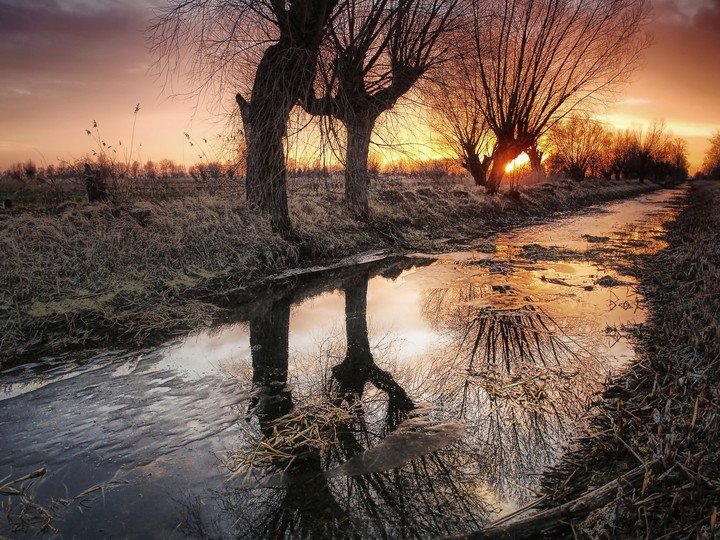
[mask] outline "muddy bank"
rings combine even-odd
[[[230,302],[238,302],[236,296],[271,275],[290,269],[331,263],[349,255],[371,249],[382,249],[392,253],[447,250],[448,242],[481,236],[490,232],[607,201],[634,196],[658,188],[650,183],[589,181],[584,183],[546,184],[491,197],[466,186],[447,184],[431,188],[421,183],[395,182],[375,187],[372,198],[373,224],[363,225],[346,218],[338,193],[296,193],[291,199],[291,209],[299,240],[291,243],[273,234],[266,224],[241,204],[218,196],[114,206],[69,203],[39,211],[5,214],[0,221],[0,247],[5,256],[0,262],[0,360],[28,353],[107,344],[159,342],[170,334],[213,323],[227,306],[223,296],[232,291]]]
[[[634,271],[649,305],[650,318],[636,329],[635,341],[641,360],[611,383],[600,402],[591,409],[589,427],[568,448],[560,462],[544,477],[542,510],[528,513],[486,531],[485,538],[511,533],[515,537],[537,537],[544,533],[552,537],[599,538],[715,538],[718,533],[718,507],[720,503],[720,419],[717,412],[720,405],[720,210],[720,183],[695,183],[688,197],[686,208],[670,226],[667,235],[668,248],[653,255],[639,257]]]

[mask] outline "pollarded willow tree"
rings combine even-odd
[[[368,191],[369,187],[368,158],[372,134],[379,115],[393,107],[430,68],[447,57],[450,44],[440,38],[456,23],[459,0],[348,0],[330,28],[327,43],[322,49],[314,89],[305,96],[303,106],[308,113],[337,120],[343,125],[346,134],[345,155],[345,202],[353,217],[365,220],[369,218]]]
[[[489,192],[498,191],[508,163],[524,152],[537,162],[536,146],[538,139],[561,118],[578,107],[606,97],[623,83],[638,65],[640,54],[649,42],[642,29],[648,15],[648,0],[473,0],[472,61],[480,77],[481,91],[475,96],[496,139],[487,185]]]
[[[237,88],[236,100],[242,117],[247,147],[246,196],[249,204],[269,217],[273,229],[285,235],[293,234],[288,211],[286,166],[283,142],[292,108],[306,96],[314,80],[321,45],[346,0],[170,0],[158,13],[156,21],[150,29],[151,43],[157,56],[160,72],[186,71],[198,78],[201,90],[213,84],[224,90],[227,86]]]
[[[476,99],[479,89],[477,73],[468,69],[461,56],[456,56],[443,65],[437,73],[433,73],[422,89],[423,100],[432,117],[433,130],[440,135],[442,150],[447,150],[458,163],[470,173],[476,185],[485,186],[494,144],[494,139]]]

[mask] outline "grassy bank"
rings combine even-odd
[[[573,515],[566,513],[560,527],[567,537],[597,538],[716,538],[720,531],[718,520],[720,501],[720,278],[720,183],[698,183],[690,192],[688,206],[670,228],[668,235],[669,248],[641,262],[637,273],[642,290],[649,303],[651,317],[638,333],[637,340],[642,360],[610,385],[603,399],[592,412],[590,428],[567,452],[561,462],[546,478],[545,490],[550,499],[545,505],[554,508],[589,492],[591,505]],[[598,486],[613,486],[614,493],[600,506]],[[553,536],[560,534],[556,527]]]
[[[17,209],[0,214],[0,276],[0,360],[32,351],[102,343],[111,338],[136,343],[211,322],[222,308],[216,300],[223,292],[249,286],[262,278],[289,268],[328,262],[375,247],[395,251],[447,249],[447,240],[474,237],[505,227],[611,200],[633,196],[657,188],[653,185],[625,182],[548,183],[490,197],[461,181],[434,184],[422,179],[382,179],[377,182],[371,193],[372,225],[357,223],[344,215],[341,191],[295,187],[290,194],[291,213],[299,240],[290,243],[271,232],[267,222],[248,210],[239,197],[220,193],[158,199],[141,199],[101,205],[71,202],[40,208]]]

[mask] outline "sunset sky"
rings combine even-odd
[[[143,160],[167,157],[188,165],[197,160],[197,148],[190,148],[183,133],[187,131],[196,142],[216,137],[224,128],[223,106],[172,98],[171,93],[153,74],[144,31],[159,0],[0,0],[0,168],[26,158],[46,163],[80,158],[95,147],[85,131],[97,120],[102,136],[112,145],[121,140],[125,149],[129,146],[135,105],[140,103],[135,136],[135,157]],[[720,127],[720,0],[652,0],[654,11],[650,29],[656,42],[646,53],[645,63],[619,101],[602,115],[609,122],[622,128],[663,118],[675,134],[689,140],[692,168],[700,165],[708,137]],[[211,158],[215,153],[208,143],[206,151]]]

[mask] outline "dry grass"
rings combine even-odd
[[[569,449],[561,463],[546,476],[545,489],[555,505],[574,498],[592,486],[599,486],[640,465],[646,469],[635,484],[626,486],[612,503],[574,522],[565,532],[586,538],[714,538],[718,536],[718,509],[720,502],[720,366],[720,183],[704,183],[695,186],[689,197],[689,205],[672,226],[668,235],[669,248],[643,261],[638,272],[644,294],[650,302],[651,318],[639,334],[638,341],[643,359],[609,387],[603,400],[592,413],[590,427]]]
[[[450,180],[435,184],[425,179],[381,178],[370,193],[374,221],[369,225],[354,222],[343,213],[341,186],[294,182],[290,194],[291,215],[300,239],[292,244],[272,233],[266,221],[248,210],[238,193],[193,193],[180,197],[143,197],[131,202],[127,194],[110,204],[64,203],[52,206],[19,208],[0,214],[0,360],[39,349],[46,351],[76,345],[102,344],[110,337],[136,343],[212,322],[220,308],[207,300],[208,295],[251,285],[258,279],[288,268],[327,262],[371,248],[429,251],[447,249],[444,240],[474,237],[533,218],[539,218],[609,200],[632,196],[656,188],[648,183],[590,181],[580,184],[545,184],[490,197],[462,180]]]
[[[294,462],[312,456],[317,456],[328,452],[333,445],[337,444],[339,430],[346,430],[356,418],[347,407],[339,407],[324,401],[306,404],[264,426],[263,433],[251,435],[244,448],[230,455],[226,464],[234,476],[254,469],[275,468],[284,471],[291,467]]]
[[[0,538],[6,538],[4,534],[12,536],[33,537],[58,534],[59,530],[54,526],[58,522],[62,522],[63,514],[82,505],[98,496],[104,497],[107,490],[125,482],[117,481],[111,481],[91,486],[73,497],[67,493],[67,487],[64,496],[50,496],[47,502],[41,503],[36,495],[37,487],[45,478],[48,469],[44,467],[11,480],[7,478],[0,480],[0,515],[5,518],[0,520]]]

